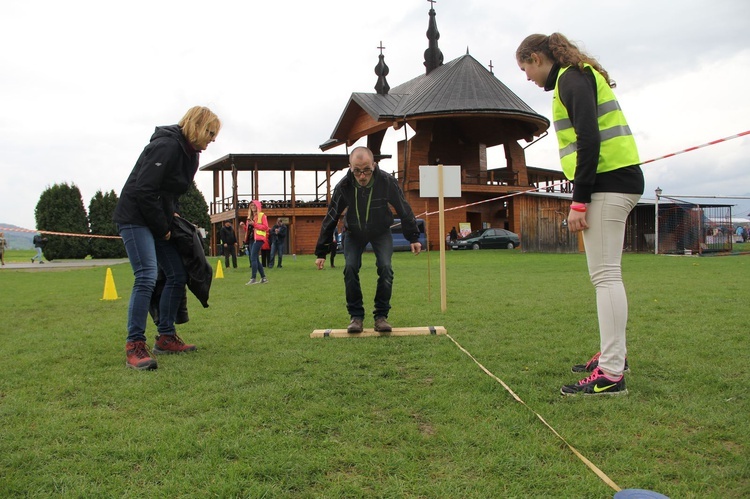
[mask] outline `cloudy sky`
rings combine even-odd
[[[36,0],[5,0],[0,18],[0,129],[0,222],[34,229],[34,209],[43,189],[59,182],[78,185],[86,208],[97,190],[119,192],[155,125],[175,124],[190,106],[207,105],[221,117],[224,127],[218,139],[202,156],[202,165],[230,153],[315,153],[330,136],[352,92],[373,92],[379,44],[383,41],[391,88],[422,73],[429,6],[428,0],[310,0],[260,1],[130,0],[126,2]],[[516,47],[527,34],[561,31],[598,59],[618,84],[616,92],[636,136],[643,161],[750,130],[750,107],[746,87],[750,77],[750,3],[743,0],[626,1],[614,2],[540,0],[517,2],[490,0],[439,0],[435,3],[441,48],[446,62],[468,53],[487,66],[492,61],[495,75],[537,112],[550,118],[550,95],[526,80],[513,59]],[[645,165],[646,198],[660,185],[666,195],[749,196],[750,188],[750,136]],[[528,165],[560,169],[552,134],[526,150]],[[212,200],[210,173],[199,173],[196,179],[208,202]],[[396,156],[395,144],[404,131],[389,131],[383,152]],[[490,167],[502,167],[502,150],[490,151]],[[727,201],[746,213],[750,210],[750,200]],[[385,169],[395,169],[395,159],[382,164]],[[343,146],[329,152],[345,153]]]

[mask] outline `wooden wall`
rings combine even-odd
[[[566,218],[569,210],[570,200],[558,198],[550,198],[538,196],[521,195],[516,197],[515,209],[519,219],[520,228],[518,232],[521,239],[521,247],[524,251],[552,253],[574,253],[582,251],[582,238],[579,245],[579,237],[571,232],[561,224]]]

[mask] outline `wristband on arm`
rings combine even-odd
[[[586,205],[583,203],[572,203],[570,207],[571,210],[579,212],[586,212],[587,210]]]

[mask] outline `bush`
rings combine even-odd
[[[104,194],[99,190],[90,201],[89,210],[89,222],[91,234],[101,235],[118,236],[118,239],[102,238],[92,237],[90,241],[90,253],[93,258],[123,258],[127,256],[124,245],[119,237],[116,224],[112,220],[114,211],[118,201],[118,197],[112,189],[109,193]]]
[[[80,191],[75,184],[70,185],[65,183],[52,185],[42,193],[35,209],[35,215],[37,230],[83,235],[88,234],[88,222]],[[43,250],[44,255],[47,260],[63,258],[72,259],[83,259],[89,254],[89,237],[50,235],[44,235],[49,239]]]
[[[183,218],[197,226],[208,230],[210,226],[210,220],[208,204],[202,194],[194,181],[185,194],[180,197],[180,212]],[[204,251],[208,254],[208,239],[203,240]]]

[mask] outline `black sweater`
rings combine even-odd
[[[613,192],[633,194],[644,194],[644,178],[640,165],[633,165],[602,173],[597,173],[601,141],[599,133],[597,114],[597,99],[596,82],[593,74],[589,71],[582,71],[575,67],[571,67],[559,79],[559,93],[561,102],[567,110],[577,136],[577,161],[574,182],[573,201],[589,204],[593,192]],[[554,64],[544,87],[546,91],[555,90],[558,74],[561,68],[559,64]]]

